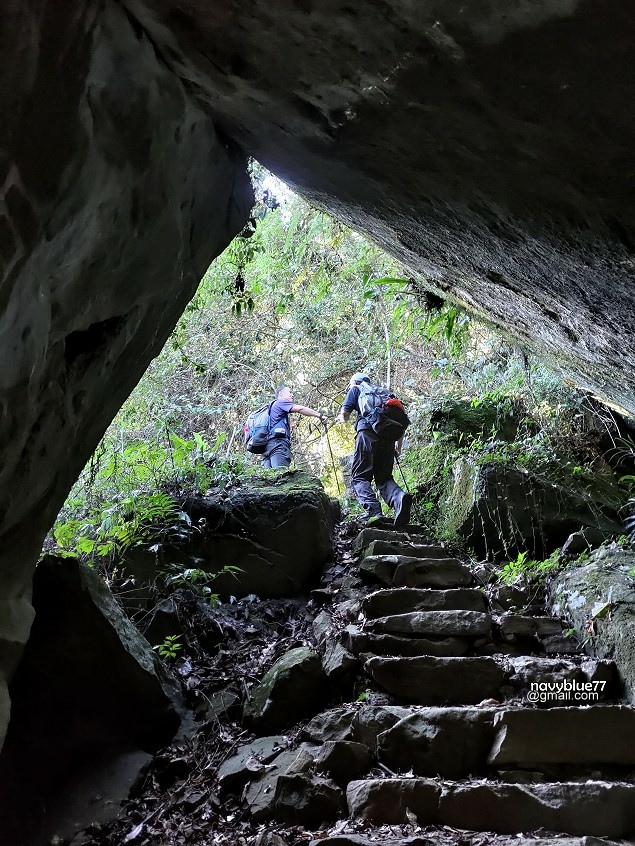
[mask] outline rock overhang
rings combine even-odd
[[[187,80],[197,99],[238,143],[314,202],[370,236],[448,298],[460,302],[570,374],[583,387],[631,412],[635,412],[632,330],[635,235],[632,156],[635,119],[624,106],[635,92],[632,67],[635,20],[618,1],[599,6],[585,0],[552,0],[538,4],[490,2],[473,6],[458,1],[413,3],[408,0],[350,3],[334,0],[318,4],[302,0],[279,7],[260,1],[216,7],[193,0],[176,4],[168,0],[135,0],[127,5],[153,37],[175,73]]]

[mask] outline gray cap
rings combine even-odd
[[[363,372],[356,372],[351,376],[350,383],[353,384],[358,384],[362,382],[366,381],[370,383],[371,380],[369,375]]]

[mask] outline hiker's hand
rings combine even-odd
[[[323,414],[321,414],[319,418],[319,420],[322,424],[326,426],[328,419],[327,415]]]
[[[334,419],[335,424],[347,422],[344,419],[343,414],[339,413]]]
[[[398,441],[396,444],[395,442],[395,455],[396,457],[400,457],[401,453],[401,445]]]

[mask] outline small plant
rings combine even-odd
[[[512,584],[518,580],[523,579],[528,581],[534,579],[541,579],[546,577],[550,573],[555,571],[561,566],[560,557],[560,549],[555,549],[548,558],[541,561],[528,558],[528,552],[520,552],[515,560],[508,562],[502,569],[500,576],[501,580],[507,584]]]
[[[211,583],[219,576],[223,574],[231,574],[235,579],[242,570],[238,567],[233,565],[226,565],[217,572],[210,572],[201,568],[187,568],[183,569],[177,564],[171,564],[164,575],[167,584],[172,587],[189,589],[194,593],[207,601],[213,608],[220,604],[219,594],[212,591]]]
[[[182,648],[182,644],[178,641],[179,635],[168,635],[162,643],[153,647],[164,660],[173,660],[177,658],[179,653]]]
[[[511,560],[502,568],[501,575],[502,580],[507,584],[512,584],[517,580],[526,576],[529,569],[534,562],[528,558],[528,552],[519,552],[515,560]]]

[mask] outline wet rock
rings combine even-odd
[[[258,833],[253,842],[253,846],[288,846],[288,841],[284,839],[279,835],[274,832],[264,830]]]
[[[366,578],[382,582],[392,587],[428,587],[451,588],[469,585],[472,581],[472,576],[470,570],[455,559],[425,559],[415,558],[403,555],[382,555],[365,557],[360,565],[360,573]]]
[[[634,766],[635,762],[635,711],[627,707],[613,706],[597,706],[593,707],[569,707],[544,710],[525,709],[501,712],[495,719],[496,737],[489,758],[491,765],[515,765],[528,766],[542,764],[609,764]]]
[[[458,637],[472,637],[489,636],[491,632],[491,619],[487,614],[471,611],[421,611],[386,617],[376,618],[367,622],[366,629],[372,633],[417,636]]]
[[[512,585],[504,585],[492,591],[492,598],[503,610],[508,611],[514,608],[522,608],[529,604],[531,600],[529,592]]]
[[[541,644],[547,655],[578,655],[583,653],[583,648],[577,639],[573,636],[567,637],[555,635],[541,638]]]
[[[403,718],[377,736],[377,759],[395,772],[412,772],[420,776],[440,776],[448,778],[460,778],[487,770],[487,758],[496,733],[493,722],[496,710],[483,708],[423,708]]]
[[[197,708],[197,713],[202,713],[207,720],[217,720],[222,716],[238,706],[241,702],[241,698],[237,691],[230,686],[222,690],[215,692],[208,697],[201,697],[200,702],[200,708]]]
[[[395,656],[412,657],[425,656],[448,657],[460,657],[466,654],[470,648],[471,641],[466,638],[449,637],[436,639],[424,638],[401,637],[394,635],[378,635],[374,634],[367,637],[366,652],[380,656]]]
[[[403,613],[418,611],[438,611],[459,610],[472,611],[484,613],[486,610],[484,597],[481,591],[473,589],[456,589],[444,590],[405,588],[395,588],[393,589],[383,589],[370,594],[363,600],[362,607],[363,614],[368,618],[386,617]]]
[[[571,561],[599,546],[607,539],[607,534],[595,528],[586,527],[577,532],[572,533],[566,540],[562,546],[560,553],[560,559],[566,561]]]
[[[339,679],[357,670],[359,666],[359,661],[338,641],[327,644],[322,659],[322,668],[327,678],[332,680]]]
[[[329,741],[344,741],[352,739],[353,735],[352,728],[352,722],[357,713],[357,708],[333,708],[315,716],[303,729],[303,736],[316,743],[325,743]]]
[[[420,539],[420,533],[404,531],[395,531],[394,528],[388,529],[369,527],[362,530],[357,537],[354,543],[353,550],[355,554],[363,553],[368,554],[367,550],[372,542],[378,541],[400,546],[415,543],[421,546]],[[426,545],[435,549],[443,549],[439,544]],[[441,557],[445,557],[445,551]]]
[[[361,596],[348,599],[335,605],[335,610],[345,622],[350,623],[357,621],[361,610],[363,597]]]
[[[254,687],[244,708],[244,721],[260,734],[279,730],[318,710],[324,698],[325,692],[325,679],[320,659],[314,651],[307,647],[299,647],[289,651],[278,660],[264,676],[262,682]]]
[[[437,545],[429,545],[402,541],[393,537],[386,539],[375,539],[365,548],[364,557],[371,557],[379,555],[402,555],[412,558],[435,559],[447,559],[448,555],[445,549]]]
[[[319,647],[327,640],[332,640],[336,637],[336,632],[331,614],[327,610],[322,610],[316,617],[312,625],[312,633]]]
[[[364,705],[357,712],[352,724],[353,735],[355,739],[375,752],[377,736],[391,727],[412,712],[403,706],[392,706]]]
[[[559,618],[555,618],[514,615],[506,614],[501,619],[501,634],[506,638],[511,636],[522,637],[537,637],[561,636],[562,632],[562,623]]]
[[[172,740],[186,712],[178,684],[155,651],[126,616],[104,581],[92,570],[74,559],[46,556],[36,570],[32,600],[36,615],[24,655],[12,685],[12,719],[0,762],[0,839],[7,843],[19,841],[11,832],[15,824],[24,832],[29,820],[41,831],[55,824],[70,835],[82,819],[87,824],[97,812],[90,800],[102,790],[113,791],[105,796],[123,798],[149,755]],[[105,801],[99,818],[107,820],[111,803]],[[43,807],[51,808],[45,819],[41,815]]]
[[[372,779],[364,781],[352,781],[347,788],[347,802],[350,816],[377,824],[397,825],[409,822],[406,810],[415,816],[419,825],[434,825],[438,819],[438,804],[440,789],[437,783],[431,780],[415,778],[408,779],[388,778],[383,780]]]
[[[221,764],[217,775],[221,788],[228,791],[235,791],[240,788],[248,781],[264,773],[265,765],[280,754],[288,746],[288,738],[281,735],[268,737],[260,738],[248,744],[239,747],[235,754]]]
[[[344,741],[327,741],[320,749],[315,760],[317,770],[330,773],[334,780],[340,783],[346,783],[367,773],[372,763],[372,756],[368,747],[358,742]]]
[[[474,704],[489,698],[497,698],[505,679],[505,673],[494,659],[485,657],[465,658],[452,657],[448,658],[427,657],[409,658],[395,658],[373,657],[366,662],[365,670],[379,685],[393,695],[409,702],[423,705]]]
[[[635,830],[635,786],[630,784],[587,781],[583,783],[566,782],[518,785],[493,783],[444,785],[439,805],[439,816],[442,824],[477,831],[494,831],[505,833],[536,830],[541,828],[576,835],[591,835],[621,837],[632,835]]]
[[[358,655],[363,652],[368,651],[368,635],[357,625],[350,624],[341,632],[341,641],[345,648],[353,655]]]
[[[3,80],[0,170],[5,200],[0,218],[0,274],[6,295],[2,302],[2,357],[7,363],[1,392],[12,411],[2,417],[0,507],[3,519],[0,559],[0,600],[3,622],[0,632],[0,701],[4,701],[5,685],[15,669],[33,613],[29,605],[32,578],[44,538],[73,484],[116,412],[164,343],[211,262],[243,227],[254,199],[243,155],[217,135],[211,119],[188,94],[181,78],[160,59],[153,43],[122,6],[110,3],[92,9],[60,7],[49,17],[12,0],[3,5],[4,31],[12,33],[0,56]],[[46,123],[46,134],[33,128]]]
[[[311,829],[333,821],[345,811],[346,804],[343,790],[328,779],[300,774],[286,774],[279,777],[277,781],[273,809],[273,817],[277,820],[293,825],[301,825]],[[263,818],[261,813],[258,818]]]
[[[258,821],[275,818],[275,812],[277,788],[279,779],[283,776],[302,775],[307,773],[312,766],[318,747],[303,742],[297,749],[282,752],[269,764],[265,767],[264,772],[253,779],[248,785],[244,793],[244,799],[254,820]]]

